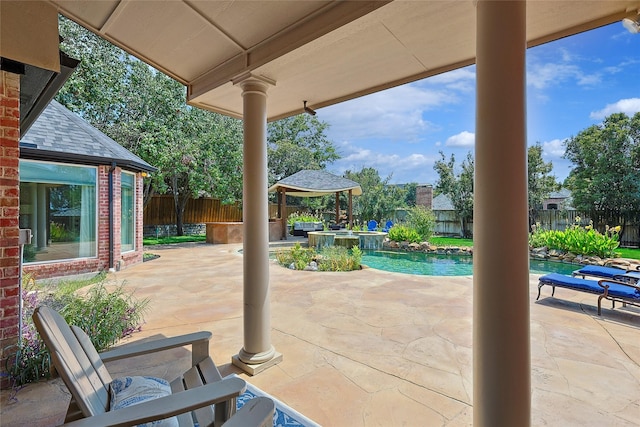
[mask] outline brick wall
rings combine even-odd
[[[19,178],[18,174],[19,146],[19,108],[20,76],[0,70],[0,360],[4,360],[3,350],[8,346],[16,343],[18,338],[19,310],[19,226],[18,222],[19,210]],[[4,389],[9,386],[8,379],[3,376],[0,380],[0,388]],[[1,363],[0,370],[4,370],[4,363]]]
[[[425,207],[428,209],[432,209],[433,193],[433,189],[431,185],[418,185],[416,188],[416,205]]]

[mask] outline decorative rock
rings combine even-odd
[[[315,261],[311,261],[305,268],[304,270],[307,271],[318,271],[318,266],[316,262]]]
[[[291,263],[288,268],[294,270],[296,270],[295,264],[293,263]]]
[[[412,251],[417,251],[421,249],[421,245],[417,243],[410,243],[408,246],[409,250]]]

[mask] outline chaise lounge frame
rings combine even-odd
[[[99,354],[84,331],[75,326],[70,326],[55,310],[41,305],[34,311],[33,318],[37,330],[50,351],[53,365],[71,393],[72,398],[64,421],[70,426],[130,426],[176,416],[180,426],[194,426],[194,420],[201,426],[224,427],[272,426],[275,407],[273,400],[266,398],[256,398],[249,401],[236,413],[236,398],[246,390],[246,382],[240,378],[222,378],[209,353],[210,332],[201,332],[125,346]],[[182,376],[171,382],[172,395],[109,412],[109,385],[112,379],[105,366],[106,362],[158,352],[188,345],[192,346],[192,367]]]
[[[597,281],[572,277],[571,279],[583,282],[584,286],[574,286],[570,283],[558,281],[549,280],[549,277],[555,277],[560,275],[548,274],[540,278],[538,286],[538,295],[536,300],[539,300],[541,293],[541,288],[545,285],[552,286],[552,296],[554,296],[556,287],[560,287],[569,289],[598,295],[598,315],[601,316],[602,299],[606,299],[612,302],[612,309],[615,309],[615,303],[620,302],[625,308],[627,304],[640,307],[640,285],[632,283],[618,281],[611,279],[601,279]],[[620,286],[633,288],[637,297],[632,297],[619,293]]]

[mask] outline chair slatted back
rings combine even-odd
[[[74,325],[70,325],[71,329],[74,334],[75,335],[94,368],[98,374],[102,382],[107,389],[109,388],[109,384],[112,382],[112,378],[90,339],[90,337],[80,328]]]
[[[104,383],[106,370],[100,372],[104,366],[100,368],[93,355],[88,355],[78,338],[63,318],[56,312],[47,306],[39,306],[34,312],[33,317],[34,323],[41,337],[50,351],[53,363],[75,401],[85,417],[91,416],[106,412],[108,405],[108,383]],[[95,348],[91,345],[93,352],[97,355]]]

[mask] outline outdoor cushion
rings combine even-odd
[[[551,273],[540,277],[539,281],[541,283],[553,286],[557,286],[566,287],[593,293],[603,293],[604,289],[599,285],[597,281],[572,277],[557,273]]]
[[[615,297],[632,300],[635,299],[640,301],[640,289],[625,285],[607,282],[605,282],[602,284],[608,286],[608,295]]]
[[[618,275],[625,274],[626,270],[620,268],[599,266],[595,265],[586,265],[575,271],[574,270],[573,275],[592,276],[608,278],[612,278]]]
[[[110,410],[117,410],[141,403],[145,401],[171,395],[171,389],[170,384],[165,379],[145,376],[128,376],[114,379],[110,384]],[[178,421],[176,417],[171,417],[165,419],[137,425],[144,427],[178,427]]]

